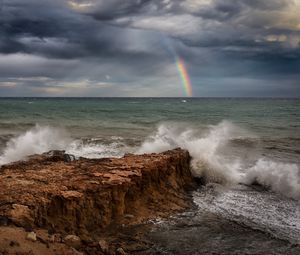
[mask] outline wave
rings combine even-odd
[[[98,158],[105,157],[120,157],[127,153],[134,153],[138,154],[147,153],[160,152],[178,147],[188,150],[192,158],[191,167],[194,176],[203,178],[207,183],[211,182],[220,183],[226,185],[242,183],[247,184],[257,183],[295,199],[300,199],[300,177],[299,168],[297,164],[278,162],[266,158],[262,156],[259,146],[259,138],[251,132],[228,121],[223,121],[216,125],[211,125],[201,129],[188,127],[181,123],[177,123],[161,124],[155,132],[147,138],[140,145],[130,144],[127,140],[120,137],[111,137],[111,141],[96,138],[92,139],[72,139],[68,133],[64,130],[46,126],[37,126],[18,136],[11,139],[6,145],[0,158],[0,165],[23,159],[27,156],[33,154],[37,154],[56,149],[63,150],[78,157]]]
[[[198,133],[197,130],[188,129],[181,130],[173,126],[161,125],[158,129],[157,133],[150,137],[145,141],[137,152],[138,153],[144,153],[159,152],[173,148],[180,147],[188,150],[192,157],[192,162],[191,162],[193,174],[199,177],[205,177],[207,182],[215,182],[226,183],[239,182],[243,173],[238,171],[241,167],[241,159],[232,155],[228,154],[228,145],[231,140],[254,137],[251,133],[243,129],[242,129],[228,121],[223,121],[216,125],[211,125],[206,131]]]
[[[144,153],[159,152],[173,148],[180,147],[188,150],[192,157],[191,165],[193,173],[196,177],[200,177],[204,178],[206,182],[213,182],[225,184],[236,184],[240,183],[247,184],[257,183],[294,199],[300,199],[300,174],[298,165],[296,164],[278,162],[262,157],[259,148],[255,147],[251,141],[259,139],[254,135],[248,131],[239,127],[228,121],[222,121],[220,124],[210,126],[206,132],[197,133],[197,131],[189,129],[181,130],[173,126],[161,125],[156,133],[148,138],[140,147],[137,153]],[[250,144],[244,149],[245,155],[242,149],[235,150],[232,146],[232,141],[236,146],[236,141],[243,145]]]
[[[122,141],[121,137],[112,137],[112,143],[103,143],[98,139],[90,139],[84,140],[76,139],[72,139],[68,133],[64,129],[54,128],[53,127],[36,125],[35,127],[16,137],[12,138],[7,142],[0,158],[0,166],[12,162],[24,159],[30,155],[43,153],[52,150],[65,150],[67,153],[72,154],[77,157],[98,158],[107,157],[120,157],[124,155],[124,153],[131,150]]]
[[[48,127],[42,127],[38,125],[33,128],[20,135],[17,137],[10,139],[5,148],[2,155],[0,157],[0,165],[6,164],[15,161],[22,159],[29,155],[42,153],[46,151],[57,149],[64,149],[67,145],[69,139],[63,131],[59,129]]]
[[[254,166],[248,169],[247,170],[243,180],[246,183],[250,184],[254,183],[258,183],[266,187],[270,187],[274,191],[281,193],[289,197],[296,199],[300,199],[300,175],[298,166],[295,164],[291,164],[271,161],[266,159],[259,159]]]
[[[108,144],[98,140],[90,139],[92,140],[84,141],[80,140],[76,140],[69,144],[67,148],[66,147],[66,152],[75,156],[76,157],[96,158],[111,157],[121,157],[128,151],[130,151],[130,148],[124,143],[120,141],[113,142]]]

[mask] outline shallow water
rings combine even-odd
[[[215,254],[279,254],[277,255],[288,254],[295,255],[300,253],[300,246],[296,244],[292,244],[284,240],[274,238],[264,232],[249,227],[241,222],[229,220],[217,214],[200,211],[195,211],[178,216],[172,219],[161,223],[154,228],[147,236],[152,243],[152,247],[145,251],[133,253],[138,254],[152,255],[156,254],[177,255]]]
[[[300,202],[295,200],[286,198],[281,195],[271,191],[265,190],[260,187],[239,185],[228,187],[215,184],[210,184],[193,193],[194,201],[200,211],[205,211],[219,215],[224,218],[255,230],[259,230],[281,240],[286,240],[294,244],[300,244]]]
[[[172,254],[197,254],[201,240],[207,242],[201,246],[203,253],[220,253],[222,248],[228,253],[242,251],[250,254],[271,252],[275,254],[299,254],[294,252],[299,251],[300,221],[300,99],[194,99],[166,98],[88,99],[22,98],[20,99],[0,99],[0,165],[25,158],[30,154],[39,153],[54,149],[62,149],[76,156],[95,157],[119,157],[128,152],[133,153],[159,152],[177,147],[181,147],[188,150],[193,158],[191,163],[193,174],[204,179],[207,185],[194,192],[193,198],[197,208],[191,215],[178,219],[176,224],[182,221],[189,227],[177,228],[172,225],[165,233],[162,227],[157,233],[162,242],[170,239],[171,245],[161,244]],[[178,234],[183,236],[183,241],[178,240]],[[262,186],[251,186],[254,182]],[[189,251],[184,253],[186,244]]]

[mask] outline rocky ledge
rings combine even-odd
[[[180,149],[175,149],[160,154],[126,155],[122,158],[91,159],[81,158],[77,160],[61,151],[53,151],[39,155],[30,156],[27,160],[5,165],[0,168],[0,254],[124,254],[131,251],[140,246],[140,240],[134,239],[142,233],[138,233],[132,228],[150,220],[167,216],[190,205],[186,191],[195,185],[189,168],[190,158],[188,152]],[[125,239],[121,237],[124,231],[129,233]]]

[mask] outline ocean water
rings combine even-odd
[[[127,153],[144,153],[159,152],[178,147],[189,150],[192,157],[191,163],[193,174],[198,177],[202,177],[206,184],[193,193],[194,201],[200,211],[205,211],[267,234],[274,238],[278,238],[300,246],[300,99],[282,99],[182,98],[35,98],[0,98],[0,165],[23,159],[28,155],[55,149],[62,149],[78,157],[119,157]]]

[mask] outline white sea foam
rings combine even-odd
[[[77,157],[97,158],[108,157],[121,157],[129,149],[121,141],[123,140],[119,137],[112,137],[113,142],[109,144],[103,144],[97,139],[92,139],[88,142],[84,142],[80,140],[73,140],[65,130],[46,126],[42,126],[36,125],[35,127],[11,139],[7,144],[0,158],[0,165],[24,159],[30,155],[43,153],[52,150],[65,150],[67,153],[75,155]]]
[[[292,243],[296,243],[300,244],[300,201],[289,199],[285,199],[277,194],[264,191],[241,185],[235,185],[229,188],[223,186],[218,184],[209,184],[194,192],[193,193],[194,202],[199,208],[201,212],[206,211],[221,215],[222,217],[254,229],[258,229],[280,239],[287,240]]]
[[[295,164],[291,164],[271,161],[266,159],[259,159],[254,166],[248,169],[247,170],[245,175],[244,182],[250,184],[256,182],[262,185],[269,187],[273,190],[281,193],[289,197],[296,199],[300,199],[300,180],[299,167]]]
[[[231,161],[224,157],[222,151],[226,150],[226,145],[231,139],[238,138],[242,136],[246,136],[247,132],[227,121],[223,121],[217,125],[212,126],[204,133],[197,134],[196,130],[187,129],[183,130],[179,130],[173,126],[161,125],[158,129],[157,133],[147,139],[142,145],[137,153],[159,152],[177,147],[180,147],[188,150],[192,157],[192,168],[195,176],[204,176],[208,181],[227,182],[239,182],[241,174],[238,170],[241,166],[238,158]]]
[[[240,128],[232,123],[227,121],[222,121],[221,123],[211,126],[206,132],[198,133],[194,130],[188,129],[180,130],[173,126],[161,125],[156,133],[148,138],[136,153],[142,153],[159,152],[177,147],[180,147],[188,150],[192,157],[192,169],[195,176],[204,177],[207,182],[216,182],[226,184],[234,184],[241,183],[250,184],[255,182],[268,187],[275,191],[296,199],[300,199],[300,178],[298,165],[273,161],[262,158],[255,153],[252,154],[256,157],[252,159],[252,166],[248,166],[249,162],[245,162],[243,155],[236,154],[228,158],[228,153],[231,149],[229,145],[231,140],[236,139],[246,139],[253,138],[253,134]]]
[[[126,145],[123,139],[117,139],[113,138],[111,143],[104,143],[97,139],[83,142],[82,140],[72,140],[66,132],[60,129],[48,127],[37,126],[18,136],[9,141],[0,158],[0,165],[23,159],[27,156],[32,154],[45,152],[51,150],[58,149],[63,150],[78,157],[80,156],[92,158],[111,157],[120,157],[127,152],[144,153],[161,152],[173,148],[180,147],[188,150],[192,157],[192,170],[194,175],[200,177],[204,177],[207,182],[215,182],[225,184],[233,184],[242,183],[249,184],[256,182],[295,199],[300,199],[300,177],[298,165],[273,161],[262,157],[255,153],[249,148],[246,149],[247,157],[252,154],[251,166],[245,159],[244,155],[240,150],[233,152],[230,143],[233,140],[246,140],[254,136],[249,132],[228,121],[222,121],[220,124],[208,126],[205,130],[199,130],[186,127],[179,124],[163,124],[158,127],[157,132],[147,138],[138,149]]]
[[[63,130],[46,126],[42,127],[38,125],[33,128],[20,135],[17,137],[13,138],[8,142],[6,147],[3,153],[0,157],[0,165],[5,164],[22,159],[29,155],[35,154],[39,154],[50,150],[59,149],[63,149],[66,147],[70,140],[66,134]]]
[[[120,142],[114,142],[109,144],[105,144],[98,142],[91,141],[90,143],[81,141],[82,140],[76,140],[71,143],[68,146],[66,150],[67,153],[74,155],[77,157],[95,158],[112,157],[122,157],[127,150],[129,150],[126,145]]]

